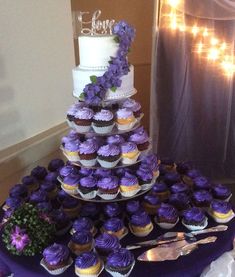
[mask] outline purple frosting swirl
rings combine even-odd
[[[115,175],[117,175],[119,177],[123,177],[125,174],[127,172],[131,174],[133,173],[133,170],[129,169],[131,168],[124,167],[126,168],[122,167],[124,168],[119,168],[115,169]]]
[[[70,165],[67,165],[63,167],[60,169],[59,175],[63,178],[67,176],[68,176],[74,172],[74,166]]]
[[[187,176],[193,179],[194,179],[200,176],[201,176],[201,175],[200,171],[199,171],[195,169],[193,169],[189,170],[186,174],[186,176]]]
[[[108,136],[106,140],[108,144],[115,144],[119,145],[125,142],[124,138],[120,135],[114,135],[112,136]]]
[[[190,170],[191,170],[192,167],[190,162],[183,161],[185,162],[181,162],[177,163],[176,169],[179,174],[185,174]]]
[[[119,185],[119,181],[117,177],[115,176],[108,176],[110,177],[105,177],[99,180],[97,184],[98,188],[107,189],[113,189],[118,187]]]
[[[123,109],[119,109],[116,113],[117,118],[128,119],[126,118],[133,117],[133,113],[130,109],[122,108]]]
[[[215,198],[217,198],[218,196],[218,198],[222,197],[226,199],[227,198],[231,195],[231,190],[226,186],[222,184],[215,184],[212,188],[212,193]]]
[[[185,222],[186,223],[191,223],[189,222],[196,223],[200,223],[204,221],[205,219],[205,215],[203,211],[200,208],[194,207],[191,208],[183,212],[183,219]]]
[[[62,210],[53,210],[52,214],[52,218],[55,223],[59,225],[62,224],[63,224],[63,225],[68,223],[70,220],[67,214]]]
[[[121,249],[116,250],[107,257],[107,266],[117,268],[121,268],[130,266],[134,261],[134,257],[132,253],[128,250],[124,248],[119,248]]]
[[[118,203],[109,203],[111,204],[107,204],[104,208],[104,211],[105,215],[111,218],[120,215],[121,211],[121,209]]]
[[[176,209],[171,205],[170,204],[166,204],[162,203],[160,207],[157,211],[157,215],[160,217],[162,217],[170,220],[173,221],[173,220],[176,221],[178,217],[178,213]]]
[[[93,169],[85,168],[81,168],[79,172],[81,174],[79,175],[85,176],[89,176],[93,174],[94,172],[94,170]]]
[[[80,108],[77,112],[76,111],[75,118],[80,119],[89,120],[93,118],[94,114],[93,110],[89,108],[85,107]]]
[[[129,214],[133,214],[136,213],[141,209],[140,202],[136,200],[132,200],[128,202],[126,206],[126,209]]]
[[[85,269],[93,266],[97,264],[99,260],[98,255],[96,253],[92,252],[85,252],[79,255],[78,255],[75,261],[75,266],[79,268]]]
[[[121,149],[122,153],[127,153],[136,151],[138,149],[136,144],[132,142],[126,142],[121,145]]]
[[[111,231],[116,232],[120,230],[124,227],[124,224],[122,220],[118,218],[114,217],[109,219],[103,224],[103,228],[108,231]]]
[[[22,179],[22,181],[23,185],[27,186],[34,185],[36,183],[36,179],[32,176],[24,176]]]
[[[57,194],[57,200],[58,198],[59,202],[62,202],[65,198],[69,197],[69,194],[64,191],[65,190],[60,190]]]
[[[137,213],[131,215],[131,219],[130,220],[131,224],[135,226],[139,226],[143,227],[149,224],[150,222],[151,224],[151,220],[147,213],[145,211],[141,211]]]
[[[190,190],[189,189],[188,185],[187,185],[183,183],[176,183],[172,185],[171,188],[170,187],[172,193],[180,193],[184,192],[186,193]]]
[[[111,176],[112,172],[110,169],[98,168],[97,170],[96,168],[94,175],[99,178],[106,177],[107,177]]]
[[[202,202],[207,201],[205,202],[210,202],[212,201],[212,197],[211,193],[206,190],[198,190],[200,191],[195,191],[193,194],[193,199],[198,202]]]
[[[179,205],[180,207],[188,205],[190,200],[188,195],[184,193],[175,193],[171,195],[170,195],[169,199],[169,203],[172,205],[177,207],[177,209]]]
[[[11,197],[15,197],[20,198],[18,197],[23,197],[27,196],[27,187],[25,185],[21,184],[17,184],[15,185],[11,188],[9,193]]]
[[[97,181],[95,177],[91,176],[86,176],[88,177],[84,177],[80,179],[80,185],[81,187],[90,188],[95,188],[97,184]]]
[[[43,190],[39,190],[35,192],[33,192],[30,196],[29,202],[30,201],[32,203],[47,202],[47,193]]]
[[[151,182],[153,177],[153,173],[151,169],[143,168],[140,167],[136,172],[137,175],[140,180],[148,182]]]
[[[164,176],[164,182],[167,184],[171,185],[180,181],[180,175],[178,173],[172,172],[168,172],[170,173],[166,173]]]
[[[211,207],[213,211],[224,214],[227,214],[232,208],[232,207],[231,203],[223,201],[217,200],[213,200],[211,203]]]
[[[73,105],[72,106],[71,105],[67,111],[67,115],[70,116],[75,116],[76,112],[77,112],[77,108]]]
[[[118,249],[121,247],[119,241],[119,240],[116,236],[106,233],[104,233],[100,235],[95,239],[95,247],[99,249],[107,249],[108,251]]]
[[[44,179],[47,174],[47,172],[46,168],[41,166],[39,166],[35,167],[31,172],[31,175],[37,179],[42,180]]]
[[[81,245],[87,244],[91,242],[93,238],[91,233],[89,231],[83,230],[84,231],[74,233],[71,238],[71,241],[77,244],[83,244]]]
[[[62,159],[58,159],[58,158],[56,159],[52,159],[49,164],[48,166],[48,170],[52,172],[59,170],[64,166],[64,161]]]
[[[22,203],[23,202],[21,198],[12,197],[8,197],[5,202],[7,206],[11,209],[15,209],[19,207]]]
[[[152,192],[158,193],[168,191],[168,186],[164,183],[160,182],[162,183],[155,183],[153,187],[152,188]]]
[[[78,199],[71,197],[67,198],[65,198],[62,203],[63,208],[73,208],[78,206],[80,202],[79,201]]]
[[[66,151],[75,152],[77,152],[79,149],[80,145],[80,141],[76,140],[72,140],[74,141],[69,141],[65,143],[64,148]]]
[[[51,172],[47,174],[45,178],[45,182],[50,182],[56,184],[58,183],[57,177],[58,179],[58,173],[56,172]]]
[[[136,185],[138,184],[138,180],[136,176],[127,172],[126,172],[124,176],[120,179],[120,185],[125,186],[131,186]]]
[[[134,133],[129,137],[129,141],[132,142],[136,143],[137,144],[142,144],[148,141],[149,139],[149,138],[145,130],[143,129],[139,130],[138,132],[134,131]]]
[[[50,192],[57,188],[57,187],[55,183],[43,182],[40,187],[40,189],[46,191],[46,192]]]
[[[120,150],[119,146],[118,146],[114,144],[107,144],[102,146],[101,146],[98,151],[98,155],[104,156],[106,157],[111,156],[115,156],[120,154]]]
[[[95,218],[98,213],[99,215],[100,210],[99,206],[94,203],[88,203],[84,205],[83,204],[81,211],[81,216],[88,217],[90,217]]]
[[[48,212],[51,212],[52,210],[52,206],[50,202],[39,202],[41,203],[37,203],[36,207],[40,210]]]
[[[209,189],[211,188],[211,184],[209,183],[208,179],[202,176],[194,178],[194,185],[195,189]]]
[[[50,265],[57,265],[64,261],[66,261],[69,257],[69,249],[64,245],[55,243],[43,250],[43,257],[46,263],[47,263]]]
[[[96,152],[98,148],[98,146],[95,140],[88,140],[80,144],[79,150],[81,154],[92,154]]]
[[[65,179],[63,180],[64,184],[71,185],[69,186],[74,186],[76,187],[78,185],[79,181],[79,177],[75,175],[76,176],[72,175],[69,175],[63,178]]]
[[[93,119],[99,121],[111,121],[114,117],[113,113],[111,111],[104,109],[100,109],[102,110],[98,112],[94,115]]]
[[[73,229],[76,231],[74,232],[90,231],[91,231],[93,227],[93,223],[92,222],[89,218],[85,217],[81,217],[81,218],[76,219],[73,224]]]
[[[144,198],[144,202],[149,203],[151,205],[160,205],[161,203],[160,199],[158,197],[151,195],[145,195]]]
[[[125,100],[122,106],[124,108],[130,109],[131,111],[136,112],[140,110],[141,108],[141,107],[140,103],[136,101],[133,99],[128,98],[128,99]]]

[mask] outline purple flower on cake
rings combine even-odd
[[[11,234],[11,245],[15,247],[17,251],[23,251],[23,250],[30,242],[29,236],[28,235],[24,229],[20,229],[20,227],[19,226],[15,226],[15,228],[13,232]]]

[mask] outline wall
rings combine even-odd
[[[0,109],[0,150],[12,145],[18,143],[55,126],[65,121],[65,114],[68,107],[73,102],[72,93],[72,80],[71,71],[74,64],[74,53],[72,35],[71,4],[69,0],[45,0],[41,1],[35,0],[0,0]]]
[[[141,104],[145,113],[145,116],[143,120],[145,127],[149,128],[149,110],[150,88],[151,62],[152,31],[154,4],[154,0],[95,0],[97,1],[91,0],[90,1],[84,0],[71,0],[73,11],[88,11],[92,13],[99,8],[102,11],[101,18],[106,19],[114,19],[118,21],[122,19],[133,25],[136,29],[136,37],[130,54],[128,58],[131,63],[135,65],[135,86],[139,93],[135,97]],[[79,61],[77,47],[77,40],[75,39],[74,41],[76,57],[76,62],[78,65]]]

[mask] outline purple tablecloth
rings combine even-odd
[[[152,277],[156,276],[159,277],[194,277],[199,276],[205,267],[215,260],[226,251],[231,250],[234,236],[235,236],[235,219],[227,224],[229,228],[226,232],[213,233],[197,236],[198,239],[203,238],[209,235],[215,235],[218,237],[216,242],[208,245],[200,245],[198,249],[191,253],[190,255],[181,257],[175,261],[170,261],[150,263],[142,262],[137,261],[133,271],[130,276],[139,277],[147,276]],[[31,257],[18,257],[9,254],[1,242],[0,245],[0,259],[7,264],[15,275],[15,277],[34,277],[51,276],[40,265],[41,256]],[[121,242],[123,246],[139,240],[140,241],[144,239],[133,237],[130,233]],[[66,277],[71,277],[76,276],[74,272],[74,264],[67,271],[59,276]],[[147,237],[145,239],[151,239],[163,233],[159,228],[155,228],[153,232]],[[180,231],[187,231],[179,222],[173,230]],[[57,240],[60,242],[64,242],[68,241],[68,237],[64,237]],[[135,250],[134,253],[137,257],[144,250]],[[209,226],[215,226],[217,224],[211,220],[209,220]],[[104,270],[100,277],[110,276]]]

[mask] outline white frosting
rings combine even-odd
[[[118,43],[114,41],[114,36],[108,35],[106,36],[79,36],[78,40],[79,46],[80,68],[83,69],[106,69],[109,64],[110,58],[111,56],[115,57],[118,49]]]
[[[87,84],[91,82],[89,77],[93,75],[97,76],[101,76],[105,73],[106,69],[98,70],[89,70],[83,69],[79,66],[75,68],[74,68],[72,72],[73,74],[73,82],[74,88],[73,95],[78,98]],[[121,77],[122,82],[121,87],[117,88],[118,89],[114,92],[110,90],[107,91],[105,100],[113,100],[128,97],[136,93],[135,89],[134,88],[134,67],[135,66],[131,65],[128,74]]]

